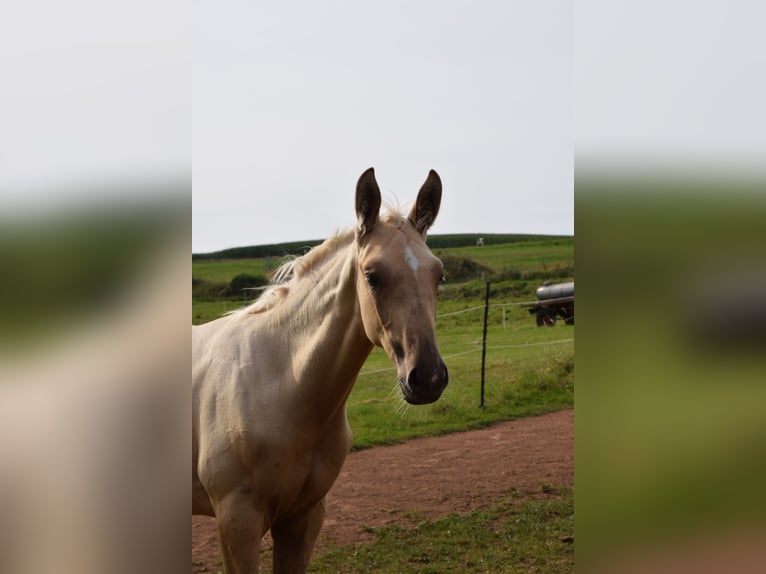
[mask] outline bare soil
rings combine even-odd
[[[398,445],[373,448],[350,454],[337,481],[328,495],[326,519],[316,550],[330,544],[358,544],[370,541],[373,537],[370,528],[394,524],[406,525],[452,513],[463,513],[492,505],[501,496],[514,489],[527,496],[537,496],[551,488],[572,487],[574,478],[574,410],[563,411],[497,424],[485,429],[430,438],[415,439]],[[221,567],[216,529],[213,518],[194,516],[192,520],[192,573],[217,572]],[[267,535],[263,544],[271,544]]]

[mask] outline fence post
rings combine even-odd
[[[488,315],[490,288],[490,282],[486,281],[485,299],[484,320],[483,330],[482,349],[481,383],[481,391],[480,408],[484,409],[485,407],[484,397],[485,393],[485,368],[486,346]]]

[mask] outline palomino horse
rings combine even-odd
[[[382,346],[397,369],[402,395],[411,404],[433,403],[441,396],[449,377],[435,340],[436,291],[443,276],[442,263],[427,248],[424,236],[438,214],[442,190],[440,177],[431,170],[408,217],[392,212],[380,218],[381,197],[372,167],[361,175],[356,188],[357,229],[340,233],[283,267],[273,285],[253,305],[193,329],[193,426],[192,513],[216,516],[226,573],[257,573],[260,539],[270,528],[274,544],[274,572],[304,572],[324,519],[324,498],[339,474],[352,443],[345,404],[359,372],[374,345]]]

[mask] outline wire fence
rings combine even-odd
[[[487,344],[488,309],[503,309],[502,326],[505,331],[507,321],[505,309],[510,308],[526,307],[531,308],[540,301],[500,302],[491,303],[489,299],[489,282],[487,288],[485,300],[485,304],[466,308],[437,315],[437,320],[475,312],[484,311],[483,322],[479,319],[475,323],[477,330],[482,329],[482,335],[480,339],[473,339],[469,341],[463,341],[458,344],[467,344],[475,347],[467,350],[449,353],[442,356],[445,361],[477,353],[482,353],[481,366],[481,396],[480,407],[484,408],[485,364],[486,352],[535,347],[544,347],[575,342],[571,331],[566,332],[568,336],[542,341],[527,341],[503,345],[497,344]],[[397,371],[394,365],[389,367],[365,370],[359,373],[360,377],[388,372]],[[529,319],[523,319],[530,321],[530,326],[535,324],[534,318],[531,313]],[[510,321],[517,321],[522,319],[512,317]],[[549,327],[534,327],[546,329]],[[529,331],[522,331],[528,335]]]

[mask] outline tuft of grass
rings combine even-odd
[[[374,529],[375,537],[372,543],[356,546],[337,546],[321,551],[313,558],[309,570],[316,573],[413,573],[432,574],[448,572],[481,573],[489,572],[520,573],[572,573],[574,566],[574,544],[573,497],[571,488],[551,488],[542,499],[519,499],[518,493],[510,492],[493,506],[465,514],[453,514],[434,520],[425,520],[413,527],[392,526]]]

